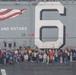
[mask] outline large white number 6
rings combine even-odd
[[[40,20],[40,11],[42,11],[44,9],[57,9],[59,12],[59,14],[64,14],[64,6],[59,2],[40,2],[35,8],[35,45],[39,47],[40,48],[54,48],[52,47],[57,48],[58,48],[63,44],[63,40],[64,36],[63,34],[64,32],[63,33],[64,29],[64,25],[58,20]],[[59,40],[55,41],[50,42],[52,41],[47,42],[49,41],[43,42],[40,40],[40,28],[43,26],[54,26],[58,28],[58,39]]]

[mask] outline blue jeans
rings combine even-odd
[[[40,62],[39,61],[39,58],[36,58],[36,63]]]
[[[67,63],[68,59],[66,56],[64,59],[64,63]]]

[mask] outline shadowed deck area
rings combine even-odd
[[[5,70],[7,74],[8,75],[76,75],[76,62],[69,63],[63,64],[58,63],[52,64],[47,65],[47,64],[40,63],[36,63],[32,62],[34,63],[30,62],[26,63],[22,62],[18,64],[15,64],[11,65],[7,64],[3,65],[5,64],[1,65],[0,64],[0,69],[5,69]],[[0,75],[3,75],[1,73],[0,71]]]

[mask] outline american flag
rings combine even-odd
[[[2,21],[9,18],[13,18],[23,13],[26,9],[20,9],[22,10],[16,9],[0,9],[0,21]]]

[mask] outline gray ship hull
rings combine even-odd
[[[26,46],[30,46],[32,48],[36,48],[36,47],[44,49],[42,48],[54,48],[71,47],[76,47],[76,25],[75,27],[76,23],[76,2],[73,2],[73,4],[70,0],[68,3],[64,1],[65,2],[0,2],[0,9],[7,9],[18,10],[25,9],[25,11],[21,14],[17,16],[14,16],[12,19],[11,17],[0,20],[0,48],[3,49],[3,48],[10,49],[10,48],[12,49],[16,49],[20,46],[24,47]],[[0,17],[4,18],[7,15],[5,14],[0,14]],[[47,6],[47,10],[46,8]]]

